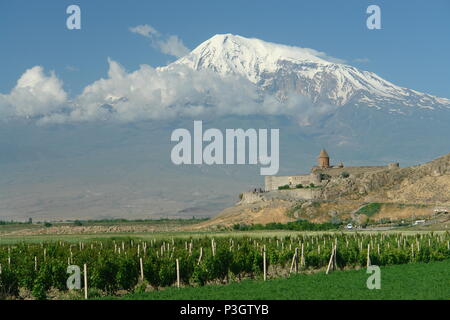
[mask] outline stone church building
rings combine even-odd
[[[343,176],[347,176],[370,171],[384,170],[387,168],[399,168],[399,163],[391,163],[386,166],[360,166],[344,167],[342,162],[337,165],[330,165],[330,158],[326,150],[322,148],[317,159],[317,165],[312,168],[310,174],[304,174],[288,176],[265,176],[265,191],[269,191],[278,190],[278,187],[289,185],[291,188],[295,188],[300,184],[305,187],[310,185],[319,186],[325,181],[329,180],[332,177]]]

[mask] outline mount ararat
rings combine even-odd
[[[193,120],[202,120],[205,128],[256,128],[280,128],[280,175],[291,175],[308,172],[321,148],[328,149],[332,164],[343,161],[345,165],[384,165],[390,162],[399,162],[402,167],[426,162],[450,152],[449,126],[450,120],[450,100],[398,86],[371,72],[360,70],[316,50],[286,46],[229,34],[215,35],[186,55],[164,67],[155,68],[145,65],[132,73],[111,60],[108,78],[99,80],[86,87],[81,95],[72,99],[73,104],[59,109],[56,103],[50,109],[43,105],[38,110],[48,112],[43,115],[28,112],[31,108],[20,109],[28,116],[3,122],[0,128],[0,220],[17,219],[49,220],[60,219],[130,218],[211,216],[236,202],[239,192],[264,185],[258,166],[238,165],[206,165],[176,166],[170,161],[171,133],[176,128],[192,129]],[[35,69],[32,79],[23,79],[14,95],[5,96],[9,102],[39,80]],[[58,101],[64,101],[64,94],[58,89]],[[37,125],[35,120],[50,119],[43,125]],[[52,86],[59,88],[56,79],[52,78]],[[43,90],[49,87],[41,86],[32,90]]]

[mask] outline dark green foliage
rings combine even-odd
[[[88,273],[91,286],[112,293],[118,289],[119,285],[116,281],[116,276],[118,272],[119,268],[117,261],[117,259],[113,259],[107,255],[100,255],[97,259],[90,267],[88,270]]]
[[[115,276],[115,281],[119,289],[130,290],[135,287],[138,282],[139,274],[139,269],[137,261],[134,259],[129,259],[126,257],[122,256],[117,259],[117,272]]]
[[[340,176],[343,178],[348,178],[350,175],[348,172],[344,171],[342,172],[341,172]]]
[[[243,236],[213,239],[207,237],[192,239],[179,239],[143,241],[138,239],[125,239],[85,243],[56,242],[52,243],[32,244],[0,245],[0,263],[2,267],[0,278],[0,295],[4,298],[17,296],[20,288],[27,288],[36,299],[46,299],[51,287],[66,292],[66,282],[69,275],[66,271],[68,264],[78,265],[83,271],[83,264],[87,265],[89,289],[98,296],[103,292],[115,294],[120,290],[134,291],[136,287],[142,292],[145,288],[140,279],[140,269],[139,258],[143,259],[144,274],[145,282],[158,289],[173,286],[176,282],[176,258],[179,262],[181,284],[185,286],[227,282],[234,279],[261,278],[263,266],[263,248],[266,248],[267,266],[289,269],[296,248],[300,250],[303,244],[305,265],[301,266],[301,271],[323,269],[327,267],[334,244],[337,244],[336,264],[338,268],[364,267],[367,262],[367,251],[370,244],[370,259],[372,264],[381,266],[419,262],[429,263],[450,258],[450,234],[400,234],[390,233],[370,234],[348,233],[319,233],[307,232],[281,238],[262,236],[247,237]],[[313,224],[307,221],[300,220],[286,224],[271,224],[264,226],[245,226],[248,228],[268,230],[282,228],[289,230],[326,230],[337,227],[331,224]],[[35,270],[34,256],[37,260],[37,270]],[[203,253],[199,260],[201,248]],[[215,249],[213,255],[212,242]]]
[[[161,262],[159,272],[159,278],[160,286],[165,287],[165,286],[169,286],[175,283],[176,279],[176,262],[168,257],[164,257]]]
[[[370,203],[365,206],[359,209],[356,213],[359,214],[364,214],[370,217],[379,212],[381,208],[382,203]]]
[[[160,266],[160,261],[156,256],[155,254],[149,254],[145,259],[143,264],[144,266],[144,276],[147,281],[154,287],[159,287],[161,283],[160,282],[159,270]]]
[[[14,297],[18,296],[19,290],[19,281],[17,275],[11,268],[7,267],[8,268],[2,268],[2,271],[0,275],[0,299],[5,299],[8,297]]]

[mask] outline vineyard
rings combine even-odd
[[[20,293],[27,290],[34,299],[47,299],[49,290],[67,291],[68,267],[74,265],[79,266],[82,272],[82,285],[86,281],[89,289],[110,295],[123,291],[134,292],[150,287],[157,289],[172,286],[201,286],[211,283],[226,283],[243,279],[263,279],[286,276],[290,273],[310,271],[365,267],[370,264],[379,266],[420,262],[438,261],[450,258],[450,233],[437,234],[342,234],[301,234],[284,238],[270,237],[233,237],[177,239],[143,241],[139,239],[113,240],[72,243],[59,241],[37,244],[22,243],[0,246],[0,298],[22,298]]]

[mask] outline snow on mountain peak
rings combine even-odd
[[[211,70],[223,76],[232,75],[242,76],[257,85],[264,90],[282,98],[291,92],[295,92],[310,98],[315,102],[324,102],[339,106],[350,104],[379,108],[384,105],[410,107],[415,106],[421,108],[432,109],[436,106],[450,108],[450,100],[436,97],[413,90],[400,87],[386,80],[371,72],[359,70],[355,67],[343,64],[339,59],[329,57],[324,53],[313,49],[296,47],[268,42],[254,38],[246,38],[238,35],[228,34],[218,34],[202,43],[190,53],[168,66],[184,65],[196,70]]]
[[[312,62],[326,65],[331,63],[320,57],[323,53],[314,50],[272,43],[254,38],[246,38],[241,36],[229,34],[218,34],[209,39],[201,44],[186,56],[178,60],[175,64],[183,64],[195,69],[211,69],[222,74],[237,74],[245,76],[250,80],[255,83],[260,80],[259,75],[263,72],[275,72],[279,66],[279,61],[306,62]]]

